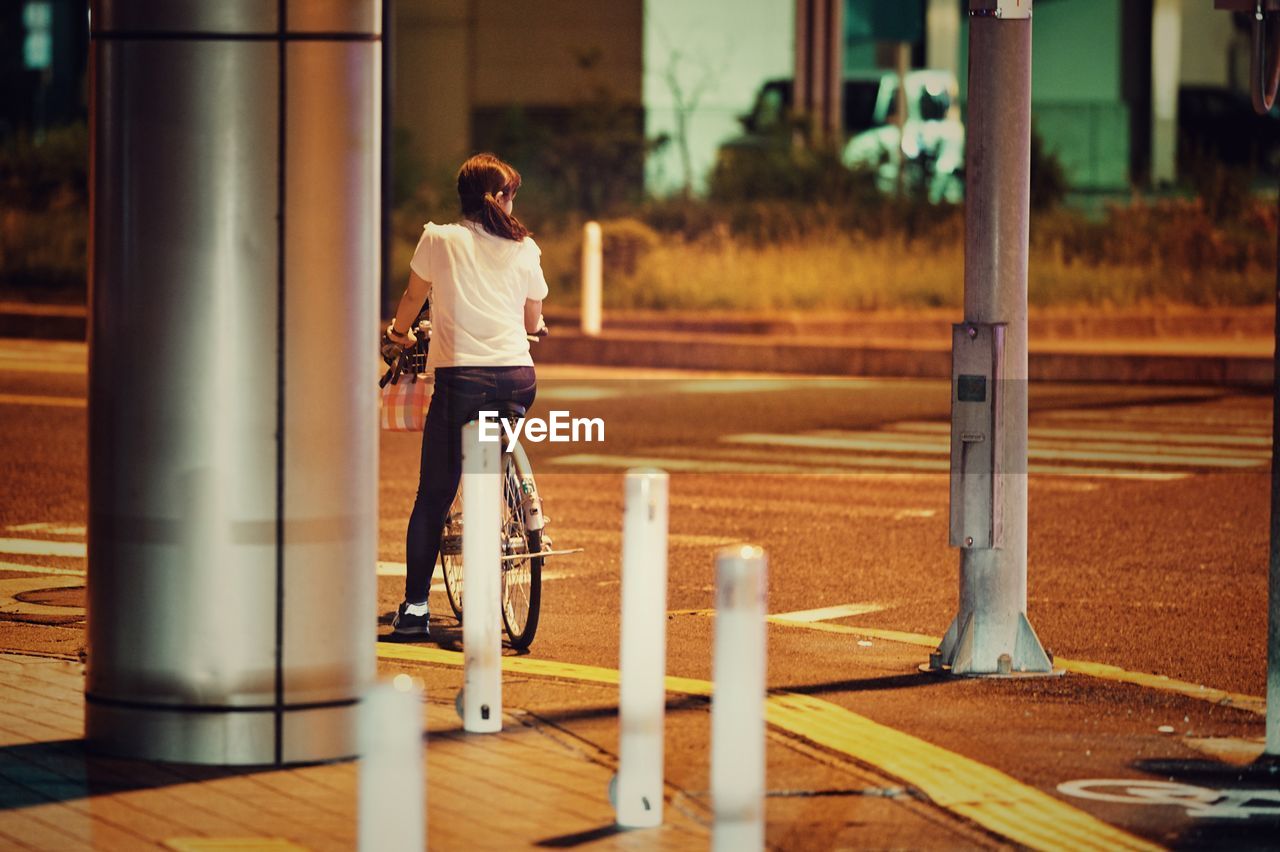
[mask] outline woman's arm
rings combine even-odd
[[[541,326],[542,322],[542,300],[530,300],[526,299],[524,306],[524,323],[525,329],[527,334],[535,334]]]
[[[430,292],[431,284],[411,270],[405,291],[400,301],[394,318],[392,322],[391,331],[395,334],[402,337],[415,330],[411,328]]]

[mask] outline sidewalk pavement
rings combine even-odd
[[[351,850],[357,846],[357,762],[288,768],[222,768],[137,762],[86,755],[83,749],[83,664],[66,660],[8,653],[0,655],[0,691],[6,698],[0,713],[0,848],[47,850],[265,850]],[[424,701],[429,849],[506,849],[540,846],[561,847],[590,842],[592,849],[705,849],[709,841],[706,825],[692,804],[668,803],[664,827],[632,833],[614,832],[614,813],[604,794],[615,767],[584,743],[528,723],[519,714],[506,713],[502,734],[470,735],[462,732],[451,693]]]
[[[963,319],[958,309],[896,310],[831,315],[799,313],[761,314],[698,313],[663,311],[606,311],[602,335],[582,335],[576,310],[548,308],[552,334],[540,343],[535,356],[539,363],[905,378],[950,378],[951,325]],[[1121,311],[1033,310],[1028,322],[1030,379],[1038,381],[1191,384],[1266,389],[1273,387],[1274,309],[1265,306],[1244,308],[1157,308]],[[43,306],[0,302],[0,336],[84,340],[85,310],[80,306]]]

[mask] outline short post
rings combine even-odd
[[[473,421],[463,428],[462,442],[463,536],[462,550],[464,574],[463,607],[466,616],[463,622],[464,680],[462,715],[465,731],[483,733],[500,731],[502,727],[500,609],[500,563],[501,485],[499,478],[500,442],[480,442],[478,423]]]
[[[711,849],[721,852],[762,849],[764,845],[765,741],[764,730],[767,562],[765,552],[757,546],[742,545],[721,549],[716,559],[716,616],[713,665],[711,788],[714,817]]]
[[[626,478],[622,561],[620,679],[620,729],[619,766],[615,795],[616,823],[624,828],[657,827],[663,823],[666,604],[667,598],[668,474],[659,470],[641,469],[628,471]]]
[[[377,684],[366,694],[360,712],[360,744],[358,830],[359,849],[364,851],[419,852],[425,848],[425,797],[422,706],[420,689],[410,676],[400,673],[392,682]]]
[[[589,221],[584,225],[583,234],[582,269],[581,318],[581,331],[585,336],[598,336],[602,329],[602,232],[600,224],[594,221]]]

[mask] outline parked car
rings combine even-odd
[[[963,197],[964,127],[959,117],[957,80],[949,71],[915,70],[906,74],[907,116],[901,135],[897,123],[898,73],[890,71],[876,71],[849,75],[844,80],[842,113],[844,133],[847,139],[842,156],[847,166],[873,169],[880,188],[887,192],[896,190],[900,151],[908,185],[927,188],[931,200],[959,201]],[[751,112],[739,118],[745,133],[722,143],[721,150],[749,150],[789,144],[794,87],[791,79],[774,79],[762,84]]]
[[[1267,115],[1258,115],[1254,110],[1249,94],[1216,86],[1182,86],[1179,91],[1178,106],[1178,122],[1180,171],[1184,172],[1207,160],[1245,169],[1270,177],[1280,176],[1280,104],[1275,105]]]

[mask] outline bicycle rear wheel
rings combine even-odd
[[[462,553],[462,491],[460,486],[447,515],[441,541],[440,560],[448,602],[457,619],[461,622],[463,613],[462,602],[463,576]]]
[[[528,506],[540,504],[529,460],[521,446],[517,443],[510,453],[504,453],[503,467],[502,548],[502,619],[512,647],[523,650],[529,647],[537,630],[540,612],[542,552],[542,530],[529,530]]]
[[[501,525],[501,554],[504,558],[501,564],[501,608],[503,625],[512,647],[523,650],[529,648],[539,623],[542,557],[538,556],[542,549],[542,530],[527,530],[526,506],[539,499],[528,459],[519,445],[511,453],[503,453],[503,491]],[[441,544],[440,560],[448,602],[459,621],[463,618],[462,493],[461,485],[447,517]]]

